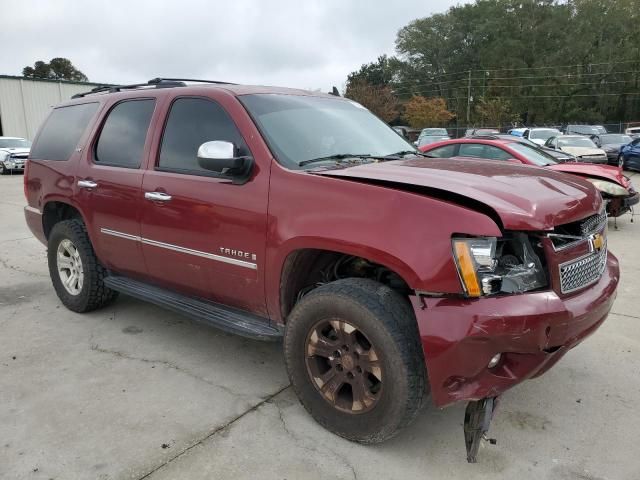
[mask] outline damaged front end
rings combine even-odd
[[[548,232],[505,232],[501,238],[455,235],[452,239],[452,251],[464,295],[440,295],[421,291],[411,298],[418,324],[434,403],[440,407],[463,401],[469,402],[465,414],[465,440],[468,461],[474,462],[482,439],[486,437],[497,399],[501,394],[524,380],[536,377],[547,371],[571,349],[596,330],[606,318],[614,301],[619,275],[618,260],[606,250],[607,216],[602,212],[582,220],[559,226]]]

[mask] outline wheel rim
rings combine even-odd
[[[364,413],[374,408],[380,398],[383,385],[383,372],[379,354],[365,335],[352,324],[341,319],[329,319],[317,323],[311,330],[306,340],[305,353],[307,371],[314,386],[326,401],[338,410],[352,414]]]
[[[57,260],[57,268],[60,279],[66,291],[72,295],[78,295],[82,290],[84,278],[83,267],[79,252],[73,243],[68,239],[64,239],[58,246],[56,258]]]

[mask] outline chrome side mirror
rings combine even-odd
[[[233,179],[233,183],[241,184],[245,183],[249,179],[253,164],[253,158],[249,156],[236,156],[237,149],[232,142],[224,141],[209,141],[202,144],[198,149],[197,155],[198,163],[201,168],[217,173],[220,177]]]

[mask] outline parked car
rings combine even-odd
[[[544,143],[546,147],[570,153],[576,157],[579,162],[603,164],[607,164],[607,153],[602,149],[598,148],[594,142],[588,137],[580,135],[561,135],[563,136],[551,137]]]
[[[395,126],[391,128],[404,138],[407,139],[409,139],[408,131],[407,128],[400,126]]]
[[[602,324],[612,307],[619,278],[618,261],[607,249],[607,223],[602,199],[592,184],[578,177],[509,163],[429,160],[366,109],[349,99],[291,89],[218,83],[189,85],[181,81],[156,79],[143,84],[95,89],[53,109],[36,136],[25,176],[26,220],[34,235],[47,246],[50,277],[61,303],[74,312],[87,312],[110,304],[119,292],[151,302],[227,331],[262,340],[283,340],[284,359],[293,388],[306,409],[324,427],[350,440],[373,444],[389,438],[413,420],[428,394],[438,408],[468,400],[464,424],[468,461],[473,461],[493,413],[496,397],[523,380],[540,375]]]
[[[438,143],[421,148],[424,153],[434,158],[476,158],[505,161],[515,161],[528,165],[537,166],[581,176],[592,182],[600,191],[606,202],[608,216],[617,217],[625,213],[630,212],[632,207],[640,201],[640,195],[629,179],[622,174],[618,168],[606,165],[597,165],[571,162],[559,164],[549,155],[539,149],[522,143],[520,138],[487,138],[477,137],[472,139],[457,139]]]
[[[632,142],[622,147],[619,154],[618,160],[618,164],[622,169],[627,170],[631,170],[640,171],[640,138],[632,140]]]
[[[636,137],[640,136],[640,126],[635,126],[637,127],[634,127],[626,128],[624,133],[635,138],[638,138]]]
[[[439,141],[445,140],[450,138],[448,131],[444,128],[424,128],[421,132],[415,144],[417,147],[430,144]]]
[[[30,151],[31,143],[29,140],[18,137],[5,137],[0,137],[0,174],[5,174],[17,171],[23,172],[26,160]]]
[[[608,132],[604,126],[600,125],[582,125],[568,124],[564,130],[565,135],[570,135],[574,134],[590,136],[594,135],[607,134]]]
[[[558,129],[552,128],[528,128],[523,132],[522,136],[527,139],[541,146],[544,145],[548,138],[561,135],[561,133]]]
[[[497,129],[491,128],[473,128],[471,129],[467,129],[465,132],[465,137],[469,137],[479,135],[491,135],[498,134],[501,132]]]
[[[573,162],[577,161],[576,157],[570,153],[559,150],[552,149],[545,146],[537,144],[523,137],[513,133],[506,135],[496,135],[495,138],[500,139],[511,140],[515,140],[519,142],[530,146],[538,149],[551,156],[557,163]]]
[[[619,164],[620,151],[623,146],[630,143],[634,140],[631,136],[624,134],[601,134],[599,135],[593,135],[591,139],[597,147],[603,149],[607,156],[607,162],[610,164]]]

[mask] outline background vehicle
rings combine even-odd
[[[537,148],[523,143],[521,138],[507,136],[507,138],[485,137],[476,137],[472,139],[457,139],[430,145],[420,149],[427,155],[437,158],[476,158],[505,161],[516,161],[529,165],[543,167],[580,176],[589,180],[596,186],[607,203],[607,213],[612,217],[617,217],[630,211],[632,207],[640,201],[640,196],[629,179],[622,174],[618,168],[606,165],[597,165],[574,162],[559,164],[549,155]]]
[[[640,135],[640,126],[638,127],[632,127],[625,129],[625,134],[629,135],[633,137],[636,137]]]
[[[449,134],[445,128],[424,128],[421,132],[415,144],[419,147],[425,145],[437,142],[438,141],[446,140],[450,138]]]
[[[551,137],[561,135],[561,133],[558,129],[552,128],[528,128],[523,132],[522,136],[541,146],[545,144],[546,140]]]
[[[25,139],[17,137],[0,137],[0,174],[10,173],[14,171],[23,171],[31,146],[31,142]]]
[[[568,124],[564,130],[565,135],[571,135],[573,134],[590,136],[595,135],[603,134],[607,134],[608,132],[604,126],[600,125],[582,125]]]
[[[467,129],[465,132],[465,137],[475,136],[480,135],[491,135],[498,134],[501,132],[497,129],[489,128],[474,128],[472,129]]]
[[[81,313],[105,306],[122,292],[166,307],[227,331],[262,340],[283,340],[286,369],[299,400],[321,425],[350,440],[373,444],[391,437],[414,419],[428,393],[438,407],[469,400],[464,433],[470,462],[494,412],[495,397],[521,381],[541,374],[601,325],[613,304],[619,276],[618,262],[606,249],[607,225],[601,198],[593,185],[577,177],[507,163],[428,160],[369,111],[346,99],[298,90],[219,83],[188,85],[184,81],[155,79],[147,83],[88,92],[54,109],[36,137],[25,179],[25,216],[30,229],[48,248],[49,271],[56,294],[67,308]]]
[[[550,137],[545,143],[546,147],[570,153],[575,156],[579,162],[600,164],[607,163],[607,155],[605,151],[597,147],[595,143],[588,137],[580,135],[561,135],[563,136]]]
[[[640,171],[640,138],[632,140],[632,142],[622,147],[621,147],[618,159],[618,163],[621,168],[627,170],[631,170]]]
[[[591,136],[591,139],[597,147],[605,151],[607,158],[607,162],[610,164],[618,164],[619,162],[620,151],[623,146],[632,142],[633,138],[625,134],[602,134]]]
[[[557,163],[573,162],[577,161],[576,157],[567,152],[562,151],[549,148],[543,145],[537,144],[523,137],[513,133],[511,133],[506,135],[502,134],[493,136],[497,139],[510,140],[515,140],[519,142],[530,146],[538,149],[542,151],[546,154],[552,157]]]

